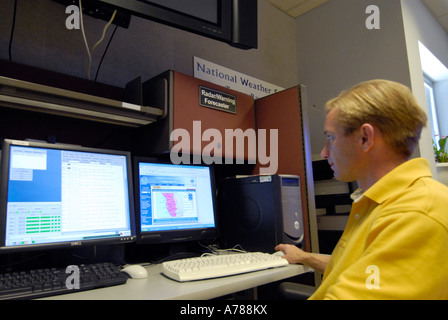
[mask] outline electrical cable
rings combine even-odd
[[[91,50],[91,55],[93,55],[93,53],[97,46],[103,41],[107,30],[111,24],[115,17],[117,13],[117,10],[114,10],[114,11],[111,18],[103,30],[102,36],[94,45]],[[88,68],[89,76],[90,76],[91,60],[89,62]],[[96,82],[96,78],[95,76],[95,80]],[[90,79],[90,77],[88,78]],[[117,26],[118,28],[118,25]]]
[[[81,29],[84,41],[88,55],[89,62],[88,65],[89,67],[91,63],[91,55],[86,37],[84,27],[83,19],[82,4],[82,0],[79,0],[80,17],[81,25]],[[90,76],[88,67],[86,67],[87,78],[90,80]]]
[[[115,27],[113,32],[104,51],[97,69],[94,81],[96,82],[98,77],[99,72],[102,65],[102,64],[107,52],[110,45],[118,28],[118,23]]]
[[[202,245],[199,241],[199,245],[204,248],[205,248],[211,252],[209,253],[204,253],[200,256],[210,256],[217,255],[228,254],[231,252],[247,253],[247,251],[239,244],[238,244],[231,248],[225,249],[219,249],[213,245],[208,245],[210,246]]]
[[[17,4],[17,0],[15,0],[14,3],[13,19],[12,24],[10,37],[8,50],[9,54],[9,60],[12,61],[12,45],[14,34],[16,18]]]
[[[116,9],[113,13],[111,18],[103,30],[102,36],[94,45],[91,50],[91,54],[93,54],[94,51],[99,44],[104,40],[105,34],[108,28],[114,19],[116,15],[117,11]]]
[[[104,28],[103,31],[101,38],[94,44],[91,50],[89,50],[89,48],[85,33],[83,19],[82,4],[82,0],[79,0],[81,26],[81,28],[84,40],[87,49],[88,55],[88,63],[86,67],[87,78],[90,80],[90,72],[92,61],[92,57],[93,53],[97,47],[104,39],[107,30],[112,23],[117,13],[117,9],[116,11],[115,9],[110,19]]]

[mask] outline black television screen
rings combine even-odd
[[[195,240],[212,239],[218,235],[215,202],[215,186],[213,170],[211,166],[203,165],[177,165],[154,158],[136,158],[134,162],[135,192],[136,199],[137,225],[139,232],[139,243],[170,243],[183,242]]]
[[[114,7],[140,17],[152,20],[195,33],[229,43],[234,46],[244,49],[257,48],[258,42],[258,11],[257,0],[164,0],[98,0],[98,2],[114,6]]]
[[[11,140],[6,139],[3,144],[1,170],[0,203],[0,251],[5,251],[36,249],[47,249],[65,247],[77,247],[87,245],[110,244],[131,242],[136,240],[134,217],[132,167],[131,155],[127,152],[34,142]]]

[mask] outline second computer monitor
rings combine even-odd
[[[134,164],[134,174],[136,185],[135,191],[136,199],[137,225],[140,232],[139,243],[171,243],[207,239],[217,236],[217,226],[215,204],[215,187],[214,176],[212,167],[204,165],[176,165],[153,158],[136,158]]]

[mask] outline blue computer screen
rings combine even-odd
[[[141,232],[164,231],[170,231],[184,229],[190,229],[211,228],[215,227],[214,209],[210,168],[206,166],[196,166],[178,165],[157,163],[139,162],[138,166],[139,191],[140,224]]]
[[[11,150],[12,161],[9,173],[9,183],[8,202],[60,202],[61,200],[61,151],[57,150],[50,150],[19,147],[13,146]]]

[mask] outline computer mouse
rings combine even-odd
[[[126,273],[133,279],[144,279],[148,277],[148,275],[147,271],[143,266],[139,265],[129,265],[122,269],[121,271]]]

